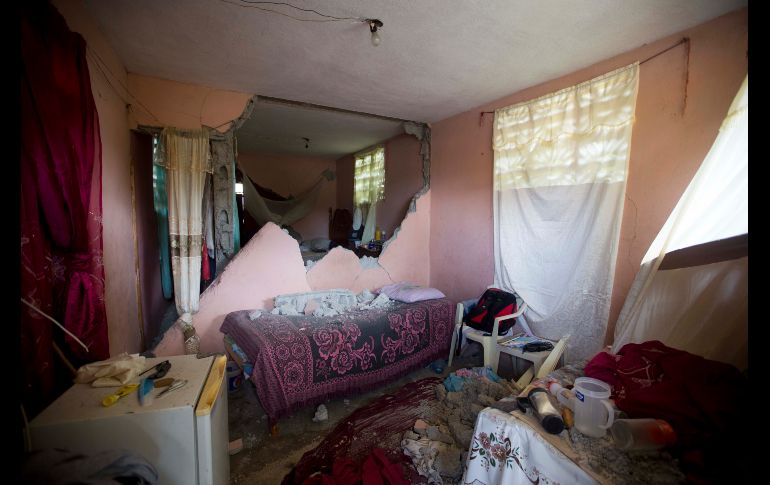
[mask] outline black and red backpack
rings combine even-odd
[[[515,313],[518,309],[516,295],[496,288],[489,288],[483,294],[477,303],[468,313],[463,319],[463,323],[472,328],[488,333],[492,332],[495,318]],[[499,334],[504,334],[515,325],[516,319],[514,318],[501,322],[499,328]]]

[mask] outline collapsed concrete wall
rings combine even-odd
[[[268,222],[234,257],[214,283],[200,295],[200,311],[193,316],[193,323],[201,341],[200,352],[224,352],[223,335],[219,329],[226,315],[232,311],[261,308],[269,310],[273,308],[273,298],[277,295],[335,288],[345,288],[357,292],[367,289],[372,290],[391,283],[408,281],[427,286],[429,281],[430,191],[416,198],[415,210],[408,213],[396,235],[389,242],[373,268],[364,268],[359,258],[351,251],[340,248],[333,249],[306,272],[297,242],[276,225]],[[179,355],[184,353],[182,331],[175,326],[168,330],[154,352],[159,356]]]

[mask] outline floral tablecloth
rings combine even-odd
[[[546,433],[531,411],[507,413],[493,408],[487,408],[479,413],[466,462],[466,469],[462,483],[478,485],[557,484],[647,485],[651,483],[658,485],[679,485],[686,481],[675,459],[666,451],[626,452],[616,448],[609,435],[602,438],[586,437],[572,427],[556,435]],[[533,385],[541,385],[552,378],[564,386],[573,384],[575,379],[583,375],[584,361],[557,369],[544,378],[533,381]]]
[[[482,485],[503,484],[509,485],[538,483],[540,485],[563,484],[603,484],[607,482],[580,467],[562,451],[555,446],[551,437],[536,430],[537,424],[532,417],[519,412],[511,414],[492,408],[485,408],[478,416],[466,463],[466,468],[462,484]]]

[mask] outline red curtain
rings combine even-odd
[[[52,398],[55,365],[52,345],[55,339],[77,363],[104,359],[109,356],[107,326],[104,302],[104,272],[102,263],[101,152],[98,117],[91,89],[85,41],[79,34],[71,32],[59,12],[47,2],[36,2],[22,8],[20,29],[22,58],[21,89],[21,297],[55,318],[89,347],[87,352],[72,337],[60,338],[64,333],[36,311],[21,303],[21,346],[25,377],[24,397],[30,412],[49,403]]]

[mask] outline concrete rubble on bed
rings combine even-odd
[[[294,315],[333,316],[350,311],[359,310],[366,310],[374,308],[381,308],[390,304],[392,300],[385,294],[375,295],[366,289],[357,295],[349,290],[341,289],[333,289],[310,292],[275,296],[274,303],[274,308],[270,313],[284,315]]]

